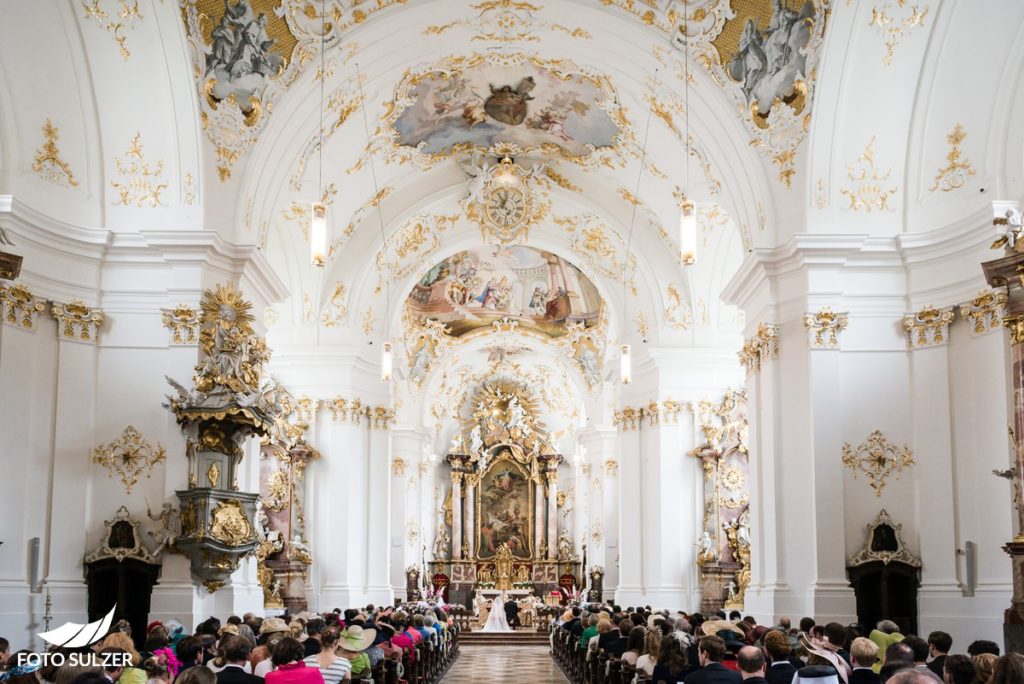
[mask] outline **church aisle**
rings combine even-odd
[[[509,682],[520,682],[569,684],[551,657],[547,646],[462,646],[457,660],[450,670],[441,680],[442,684],[467,684]]]

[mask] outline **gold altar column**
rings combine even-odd
[[[557,556],[557,476],[557,461],[553,461],[549,464],[547,474],[548,488],[547,492],[548,502],[548,515],[547,536],[548,542],[547,555],[549,560],[555,560]]]
[[[1012,440],[1015,447],[1015,468],[1013,474],[1014,498],[1017,511],[1017,533],[1002,549],[1011,556],[1013,571],[1013,593],[1012,604],[1004,613],[1004,643],[1006,651],[1021,651],[1024,647],[1024,278],[1020,275],[1024,267],[1024,254],[1009,250],[1009,256],[982,264],[987,282],[995,288],[1005,288],[1008,297],[1007,313],[1002,322],[1010,331],[1011,354],[1010,370],[1013,392],[1013,407],[1014,415]]]
[[[466,505],[464,520],[465,537],[467,538],[469,553],[467,560],[475,558],[475,532],[476,528],[475,519],[475,508],[476,480],[474,475],[466,479],[466,495],[465,499]]]
[[[452,558],[456,560],[462,560],[462,489],[461,485],[463,476],[462,472],[453,469],[451,473],[452,487]]]
[[[535,556],[538,560],[542,560],[542,548],[545,548],[543,539],[544,535],[544,494],[545,490],[543,482],[543,476],[535,484],[535,503],[534,536]]]

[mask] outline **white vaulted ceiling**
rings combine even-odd
[[[543,147],[517,158],[525,167],[547,164],[552,173],[542,191],[552,208],[530,231],[528,244],[561,255],[593,279],[607,306],[608,332],[616,338],[675,346],[737,347],[739,322],[718,295],[750,247],[772,247],[803,231],[887,235],[933,230],[981,214],[994,194],[1020,194],[1023,139],[1010,125],[1021,111],[1021,34],[1024,6],[1009,0],[987,3],[983,11],[967,0],[905,4],[890,0],[785,0],[790,12],[811,11],[802,94],[773,105],[768,117],[758,117],[725,67],[750,17],[767,28],[777,0],[616,0],[358,1],[250,0],[254,16],[267,12],[269,34],[282,61],[241,106],[226,100],[207,72],[210,36],[225,8],[221,0],[91,0],[85,3],[9,3],[0,29],[0,172],[0,193],[15,197],[17,239],[42,249],[60,235],[101,249],[130,239],[148,245],[159,234],[211,231],[230,243],[260,245],[291,295],[275,307],[278,345],[357,344],[401,336],[404,296],[433,263],[482,243],[480,227],[464,215],[469,153],[428,162],[392,141],[391,123],[411,102],[394,100],[411,80],[442,68],[455,77],[482,60],[522,69],[537,61],[569,83],[583,73],[605,87],[604,105],[619,116],[620,144],[576,159]],[[321,187],[330,188],[329,230],[336,247],[324,270],[309,265],[304,212]],[[680,266],[675,242],[679,187],[701,207],[701,246],[696,265]],[[40,281],[64,279],[38,260],[26,265]],[[327,130],[321,182],[316,146],[323,110]],[[691,34],[688,93],[681,29]],[[53,155],[46,154],[45,121],[54,125]],[[960,125],[956,154],[947,138]],[[691,134],[691,157],[686,165],[686,128]]]

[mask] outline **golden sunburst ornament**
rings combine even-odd
[[[219,325],[225,328],[235,327],[243,334],[248,335],[252,334],[254,318],[251,312],[252,304],[243,298],[242,294],[231,282],[223,284],[217,284],[215,290],[205,290],[201,303],[202,313],[202,320],[204,327],[211,325]]]

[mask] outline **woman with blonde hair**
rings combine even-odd
[[[131,638],[126,632],[116,631],[107,635],[98,645],[97,652],[110,648],[114,648],[127,652],[131,659],[131,666],[126,666],[118,680],[119,684],[146,684],[147,678],[145,670],[139,668],[141,660],[139,653],[135,649]]]
[[[637,672],[644,672],[648,677],[653,676],[653,672],[659,658],[662,636],[660,630],[654,629],[650,629],[645,636],[643,654],[639,656],[636,662],[636,668]]]
[[[982,653],[972,657],[976,670],[976,675],[974,680],[974,684],[988,684],[992,677],[998,657],[990,653]]]

